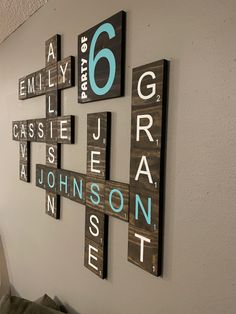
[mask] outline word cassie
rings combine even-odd
[[[53,142],[58,143],[70,144],[74,143],[74,133],[72,132],[74,128],[74,116],[62,116],[64,117],[46,118],[37,119],[18,121],[14,121],[12,124],[12,132],[13,140],[20,141],[40,142],[53,143]]]

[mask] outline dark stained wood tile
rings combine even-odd
[[[120,219],[126,221],[128,221],[129,217],[129,185],[124,183],[112,181],[106,181],[105,184],[105,212],[106,214]]]

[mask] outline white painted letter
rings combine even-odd
[[[100,173],[100,170],[98,169],[94,169],[93,165],[96,163],[96,164],[100,164],[100,160],[96,160],[94,159],[94,155],[99,155],[100,157],[100,152],[96,151],[91,151],[91,172]]]
[[[67,120],[61,120],[60,123],[60,138],[62,139],[66,139],[69,137],[67,135],[63,135],[63,132],[67,132],[68,131],[67,127],[63,127],[63,125],[67,124]]]
[[[91,263],[91,259],[93,259],[97,261],[97,257],[96,256],[91,254],[91,252],[92,250],[96,252],[97,253],[98,253],[98,249],[97,249],[91,245],[89,245],[88,252],[88,264],[93,268],[98,271],[98,267]]]
[[[65,78],[66,80],[65,76],[68,65],[68,62],[66,62],[65,67],[63,70],[63,65],[60,65],[60,69],[63,76],[63,83],[65,83]]]
[[[139,175],[142,174],[144,174],[148,176],[149,183],[153,183],[152,177],[150,171],[147,161],[146,156],[142,156],[135,178],[136,182],[139,178]],[[144,165],[146,169],[147,170],[141,170],[143,166],[144,163]]]
[[[90,233],[95,237],[97,237],[99,234],[99,229],[97,225],[95,225],[97,224],[95,223],[99,224],[99,220],[97,216],[95,215],[91,215],[90,217],[90,221],[91,225],[96,229],[95,233],[92,229],[90,225],[89,229]],[[93,220],[97,221],[96,222],[96,223],[94,221]]]
[[[135,233],[135,237],[139,238],[141,240],[140,251],[140,261],[143,262],[144,252],[144,242],[146,242],[150,243],[151,241],[151,240],[139,234]]]
[[[148,89],[152,89],[152,91],[151,93],[147,95],[143,95],[141,91],[141,85],[143,78],[147,76],[151,76],[154,80],[156,77],[153,71],[148,71],[144,73],[143,73],[139,79],[137,88],[138,94],[140,98],[146,100],[151,98],[155,95],[156,91],[156,85],[155,83],[151,84],[149,84],[146,86]]]
[[[94,140],[98,140],[100,137],[100,118],[98,118],[98,133],[96,136],[94,132],[93,135]]]
[[[50,195],[48,195],[47,198],[47,210],[48,212],[52,212],[54,215],[55,211],[55,197],[50,197]]]
[[[137,115],[137,124],[136,137],[136,141],[139,141],[140,139],[140,132],[141,130],[145,131],[149,139],[149,141],[153,142],[154,140],[149,130],[148,130],[153,124],[153,117],[151,115],[147,114],[145,115]],[[148,119],[149,121],[148,125],[142,126],[140,124],[140,120],[143,119]]]
[[[49,163],[54,163],[55,159],[55,155],[54,157],[55,151],[53,146],[50,146],[48,150],[48,152],[50,156],[48,156],[48,159]]]
[[[55,58],[55,56],[52,42],[50,42],[48,52],[47,62],[51,61],[50,60],[50,57],[51,55],[54,60]]]

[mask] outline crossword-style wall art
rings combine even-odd
[[[45,49],[46,67],[22,78],[19,81],[19,99],[23,100],[45,94],[46,98],[46,118],[34,119],[13,122],[12,127],[13,140],[18,141],[20,146],[20,166],[19,171],[20,179],[25,182],[30,182],[30,142],[46,142],[46,164],[36,164],[36,186],[46,191],[45,205],[47,214],[53,218],[60,219],[60,197],[65,197],[77,203],[85,205],[86,214],[85,218],[84,265],[91,271],[101,278],[107,278],[107,250],[109,215],[128,223],[128,260],[142,269],[156,276],[161,274],[162,215],[163,209],[164,184],[165,142],[166,123],[167,71],[168,64],[166,60],[162,60],[138,67],[133,70],[132,87],[131,134],[130,184],[111,180],[110,173],[111,124],[112,118],[111,112],[100,112],[87,114],[87,167],[86,174],[61,169],[61,144],[74,144],[74,116],[60,116],[61,96],[61,90],[74,86],[74,58],[70,57],[60,60],[60,36],[56,35],[46,41]],[[122,96],[124,76],[123,62],[124,58],[124,36],[125,12],[120,12],[79,36],[79,56],[78,60],[79,74],[79,101],[85,102],[114,97]],[[82,66],[86,65],[86,70],[82,70]],[[113,61],[115,65],[112,71]]]

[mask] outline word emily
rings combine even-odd
[[[45,42],[45,52],[46,68],[19,79],[19,100],[46,94],[46,118],[17,121],[13,122],[12,129],[13,140],[20,141],[20,180],[30,182],[30,142],[46,142],[46,165],[36,164],[36,186],[46,191],[46,213],[56,219],[60,219],[60,197],[64,197],[84,205],[86,210],[84,265],[90,270],[101,278],[107,278],[107,268],[108,218],[112,216],[129,223],[128,242],[128,260],[143,269],[154,275],[158,276],[161,272],[161,236],[163,196],[165,132],[166,109],[167,61],[162,60],[133,69],[132,88],[131,132],[130,184],[110,180],[111,116],[111,112],[102,112],[87,114],[87,166],[86,175],[60,168],[61,158],[61,144],[74,144],[74,116],[60,116],[60,107],[61,89],[74,86],[74,57],[69,57],[60,61],[60,36],[56,35]],[[122,96],[124,92],[124,66],[125,22],[126,14],[122,11],[104,21],[78,36],[78,100],[82,103]]]

